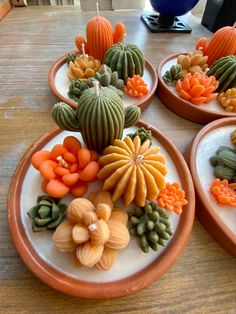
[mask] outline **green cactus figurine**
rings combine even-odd
[[[100,153],[108,146],[112,144],[115,139],[120,139],[122,136],[124,128],[135,124],[139,119],[141,113],[140,108],[134,105],[125,109],[120,97],[112,90],[107,87],[103,87],[99,88],[98,81],[94,81],[94,88],[90,88],[84,91],[80,99],[80,103],[75,111],[68,105],[64,103],[59,103],[53,106],[52,116],[55,121],[62,129],[74,131],[80,131],[85,143],[89,149],[92,149]]]
[[[43,196],[38,196],[37,200],[37,204],[30,209],[27,214],[32,220],[32,230],[35,232],[41,231],[49,229],[55,229],[61,222],[66,213],[66,208],[68,207],[64,204],[60,204],[58,200],[50,197],[46,195],[41,195]]]

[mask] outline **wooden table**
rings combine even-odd
[[[184,251],[172,268],[159,280],[143,290],[129,297],[102,301],[91,301],[78,299],[56,292],[44,284],[33,275],[22,262],[12,243],[7,224],[7,194],[12,175],[22,155],[31,144],[54,125],[50,114],[52,106],[56,101],[48,86],[47,77],[49,69],[55,60],[68,51],[74,49],[74,38],[76,34],[85,32],[85,26],[92,13],[82,13],[73,7],[29,7],[13,9],[0,25],[0,124],[1,128],[0,197],[1,210],[0,231],[0,312],[10,313],[136,313],[236,313],[236,259],[219,246],[196,219],[190,240]],[[160,61],[168,55],[178,52],[192,50],[197,38],[204,36],[209,38],[211,34],[200,25],[200,20],[190,16],[185,19],[193,29],[192,34],[151,34],[140,20],[140,12],[101,12],[105,16],[109,18],[113,24],[121,19],[127,26],[127,40],[139,45],[148,60],[156,67]],[[168,136],[182,152],[186,146],[200,129],[201,125],[190,122],[179,117],[163,106],[156,96],[141,117],[156,126]]]

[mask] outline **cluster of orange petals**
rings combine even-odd
[[[124,92],[131,97],[140,98],[147,94],[148,92],[147,84],[145,82],[140,76],[141,75],[135,75],[131,78],[128,78],[127,81],[126,86],[124,86]]]
[[[165,189],[160,191],[157,200],[160,206],[166,209],[173,211],[178,214],[182,214],[182,206],[186,205],[188,202],[185,198],[185,191],[183,190],[178,182],[173,182],[175,183],[166,183]]]
[[[78,197],[82,196],[87,190],[88,182],[96,179],[99,170],[98,155],[95,151],[91,151],[86,148],[82,148],[79,140],[72,136],[69,136],[64,139],[63,144],[55,144],[51,151],[39,151],[34,154],[31,161],[33,166],[39,171],[43,178],[41,189],[51,197],[58,198],[64,197],[66,195],[70,192],[73,196]]]
[[[210,189],[211,193],[218,203],[218,204],[227,205],[231,207],[236,207],[236,183],[229,184],[228,181],[229,180],[223,179],[225,180],[215,179],[212,183]]]
[[[176,86],[176,91],[179,93],[180,97],[193,103],[193,104],[198,105],[204,103],[208,103],[214,99],[215,99],[218,94],[213,92],[217,89],[219,83],[216,79],[215,76],[208,76],[202,72],[195,72],[194,74],[188,73],[184,76],[183,80],[178,80]]]

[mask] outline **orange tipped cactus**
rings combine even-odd
[[[87,41],[80,35],[76,36],[75,43],[80,52],[82,52],[82,43],[84,43],[86,53],[103,62],[104,57],[107,50],[110,47],[114,44],[122,41],[125,33],[125,27],[123,23],[118,23],[115,25],[114,32],[113,31],[111,23],[107,19],[103,17],[99,16],[98,7],[97,9],[97,15],[90,20],[87,25],[86,32]]]

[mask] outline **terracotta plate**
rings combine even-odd
[[[40,187],[41,179],[39,173],[30,165],[31,157],[37,151],[43,149],[51,149],[54,144],[62,142],[65,136],[75,133],[55,129],[47,133],[32,145],[24,155],[13,177],[9,193],[8,204],[8,213],[10,229],[14,243],[22,259],[34,274],[50,286],[65,293],[75,296],[87,298],[110,298],[128,295],[150,284],[159,278],[171,267],[185,246],[191,233],[195,208],[195,198],[192,180],[187,166],[182,156],[170,141],[158,130],[140,121],[139,126],[143,126],[152,130],[154,144],[160,145],[162,153],[166,155],[168,171],[167,181],[172,182],[178,180],[186,192],[186,197],[190,202],[184,207],[181,217],[172,212],[168,214],[175,233],[167,243],[166,247],[162,248],[157,252],[152,251],[148,254],[142,253],[135,238],[132,239],[126,249],[120,252],[116,262],[110,270],[106,272],[97,269],[77,268],[72,257],[69,253],[60,253],[52,244],[52,231],[47,231],[36,233],[32,232],[30,219],[26,214],[29,208],[35,204],[37,196],[42,194]],[[101,183],[97,181],[89,184],[89,190],[85,197],[92,191],[96,192],[101,189]],[[137,127],[126,129],[125,134],[135,131]],[[67,204],[73,198],[67,197],[63,201]],[[82,141],[79,132],[77,137]],[[124,207],[121,200],[119,206]]]
[[[236,113],[231,113],[224,110],[220,105],[216,99],[208,104],[195,105],[190,102],[183,99],[179,97],[174,87],[167,85],[162,78],[165,72],[170,69],[171,66],[177,63],[177,58],[179,54],[175,54],[168,57],[162,61],[159,65],[157,69],[158,76],[158,80],[157,95],[166,106],[171,110],[180,116],[189,120],[202,124],[206,124],[212,121],[220,118],[231,117],[236,117]]]
[[[75,50],[70,52],[63,56],[54,63],[50,70],[48,78],[49,85],[51,89],[54,94],[59,100],[68,104],[73,108],[76,108],[77,106],[76,102],[67,95],[70,85],[70,81],[67,76],[68,66],[66,62],[66,55],[69,53],[79,53]],[[143,79],[147,82],[149,91],[147,95],[139,99],[133,98],[128,96],[124,94],[122,99],[125,107],[136,104],[142,110],[148,106],[152,99],[155,93],[157,86],[158,81],[156,72],[152,65],[146,59],[145,63],[145,67]]]
[[[236,208],[225,206],[219,206],[210,194],[209,189],[210,186],[215,177],[213,173],[213,168],[209,162],[209,158],[214,155],[219,146],[224,145],[234,148],[230,140],[230,134],[236,127],[236,117],[230,118],[220,119],[205,126],[197,135],[193,141],[186,154],[188,159],[197,194],[197,202],[196,211],[197,215],[207,229],[218,242],[234,255],[236,255]]]

